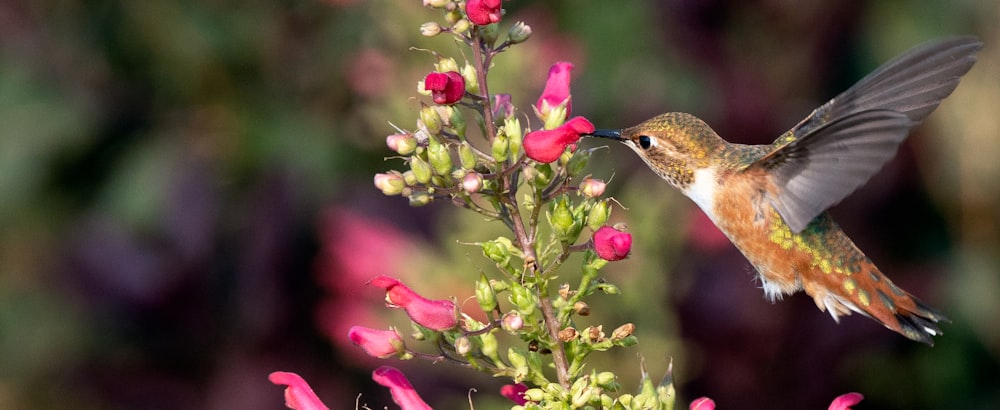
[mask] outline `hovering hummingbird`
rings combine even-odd
[[[811,296],[820,310],[828,312],[836,321],[854,311],[869,317],[912,340],[933,344],[932,336],[943,334],[936,324],[948,318],[895,285],[859,249],[825,211],[858,188],[894,156],[905,137],[956,88],[961,77],[971,69],[982,43],[973,37],[956,37],[923,44],[888,62],[819,108],[769,145],[745,145],[726,142],[703,121],[686,113],[665,113],[629,128],[618,130],[597,130],[588,136],[618,140],[636,152],[653,171],[696,203],[756,268],[765,296],[772,301],[802,289]]]

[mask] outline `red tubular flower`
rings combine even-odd
[[[841,395],[835,398],[828,408],[828,410],[851,410],[850,407],[859,403],[863,400],[863,395],[855,392],[845,394]]]
[[[571,109],[570,82],[571,78],[570,74],[575,65],[568,62],[558,62],[551,66],[543,93],[537,101],[536,106],[538,112],[543,118],[547,116],[551,109],[564,103],[566,104],[566,117],[570,115]]]
[[[328,407],[322,403],[308,384],[299,375],[289,372],[276,371],[270,374],[268,378],[273,383],[277,385],[286,385],[285,394],[286,407],[295,410],[328,410]]]
[[[715,404],[713,400],[707,397],[702,397],[692,401],[689,407],[689,410],[715,410]]]
[[[376,383],[389,388],[394,401],[400,406],[402,410],[433,410],[430,406],[421,399],[403,373],[399,370],[390,366],[382,366],[373,371],[372,378]]]
[[[524,383],[518,383],[516,384],[511,384],[503,385],[500,390],[500,394],[518,405],[524,405],[529,401],[524,397],[524,393],[529,389]]]
[[[404,351],[404,343],[398,332],[394,329],[386,330],[373,329],[360,326],[352,326],[348,333],[349,339],[356,345],[360,347],[369,355],[380,358],[385,358],[394,356]]]
[[[575,144],[580,139],[581,135],[593,132],[595,128],[592,123],[582,117],[574,117],[556,129],[550,130],[541,130],[530,132],[524,137],[522,146],[527,156],[537,162],[550,163],[556,161],[569,145]]]
[[[432,72],[427,75],[424,80],[424,89],[431,92],[432,98],[435,103],[448,105],[453,104],[461,100],[465,92],[465,81],[459,72],[449,71],[444,73]]]
[[[603,259],[610,261],[617,261],[623,259],[628,256],[632,243],[632,235],[608,226],[604,226],[594,233],[592,241],[595,252]]]
[[[501,21],[501,0],[468,0],[466,4],[466,13],[470,22],[477,25],[487,25],[493,23],[497,23]]]
[[[404,309],[411,320],[427,328],[438,331],[442,331],[454,328],[458,324],[455,304],[448,300],[429,300],[416,293],[396,279],[384,276],[380,276],[371,280],[369,284],[385,289],[387,304],[391,307],[400,307]]]

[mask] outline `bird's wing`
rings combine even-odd
[[[815,110],[805,119],[775,141],[773,151],[748,166],[747,171],[763,167],[770,171],[779,192],[769,199],[794,232],[800,232],[812,219],[857,189],[894,156],[899,145],[913,127],[917,125],[956,88],[962,75],[969,71],[976,60],[975,54],[983,44],[973,37],[954,37],[918,46],[878,68],[846,91]]]

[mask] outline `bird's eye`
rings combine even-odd
[[[644,135],[641,135],[638,140],[639,141],[639,145],[643,150],[650,148],[653,144],[652,138],[648,136]]]

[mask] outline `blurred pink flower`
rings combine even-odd
[[[687,219],[687,235],[692,244],[697,247],[706,250],[713,250],[727,249],[731,246],[729,240],[725,235],[708,217],[704,212],[695,207],[691,207],[689,216]]]
[[[277,371],[271,373],[268,378],[273,383],[277,385],[286,385],[285,394],[286,407],[295,410],[328,410],[328,407],[321,402],[312,389],[303,378],[296,374],[289,372]]]
[[[373,329],[360,326],[354,326],[349,329],[348,335],[349,339],[356,345],[360,347],[369,355],[380,358],[387,358],[401,353],[405,351],[404,341],[395,329],[385,330]]]
[[[548,113],[555,107],[565,103],[566,109],[566,117],[569,117],[571,110],[571,101],[570,88],[571,72],[575,65],[568,62],[557,62],[551,66],[543,93],[536,102],[536,107],[542,118],[547,117]]]
[[[503,93],[499,93],[494,95],[493,105],[492,109],[494,120],[502,118],[507,118],[512,116],[514,111],[514,107],[511,100],[512,96],[509,94]]]
[[[361,286],[375,275],[400,270],[406,262],[419,253],[417,244],[401,230],[381,219],[369,217],[342,208],[334,208],[325,212],[320,223],[320,235],[321,246],[316,265],[317,281],[327,290],[327,295],[317,309],[317,325],[348,357],[367,362],[373,359],[354,347],[345,336],[353,323],[382,323],[376,310],[372,309],[382,298],[372,292],[364,292]]]
[[[459,72],[449,71],[444,73],[432,72],[427,75],[424,80],[424,89],[431,92],[432,98],[435,103],[447,105],[453,104],[461,100],[465,92],[465,84],[464,79]]]
[[[715,404],[713,400],[707,397],[701,397],[691,402],[689,409],[692,410],[715,410]]]
[[[855,392],[845,394],[841,395],[835,398],[828,408],[828,410],[851,410],[850,407],[859,403],[864,399],[863,395],[859,393]]]
[[[413,321],[427,328],[438,331],[448,330],[457,326],[456,305],[450,300],[429,300],[416,293],[396,279],[385,276],[378,276],[368,283],[386,290],[386,300],[390,308],[401,307]]]
[[[623,259],[628,256],[632,245],[632,235],[609,226],[603,226],[594,233],[592,241],[595,252],[603,259],[610,261],[617,261]]]
[[[541,130],[529,132],[524,138],[522,145],[525,152],[528,157],[538,162],[549,163],[556,161],[562,154],[568,146],[575,144],[580,138],[582,134],[593,132],[595,128],[591,122],[582,117],[574,117],[556,129],[550,130]]]
[[[371,98],[379,97],[388,93],[392,86],[391,76],[395,69],[395,61],[380,50],[370,48],[359,51],[355,56],[347,58],[350,63],[346,67],[346,82],[349,89],[360,96]]]
[[[466,13],[470,22],[477,25],[487,25],[493,23],[501,22],[501,0],[468,0],[466,3]]]
[[[372,378],[376,383],[389,388],[394,401],[400,406],[402,410],[431,410],[431,407],[421,399],[403,373],[399,370],[390,366],[382,366],[373,371]]]
[[[529,401],[524,397],[524,393],[529,389],[524,383],[518,383],[516,384],[511,384],[503,385],[500,390],[500,394],[518,405],[524,405]]]

